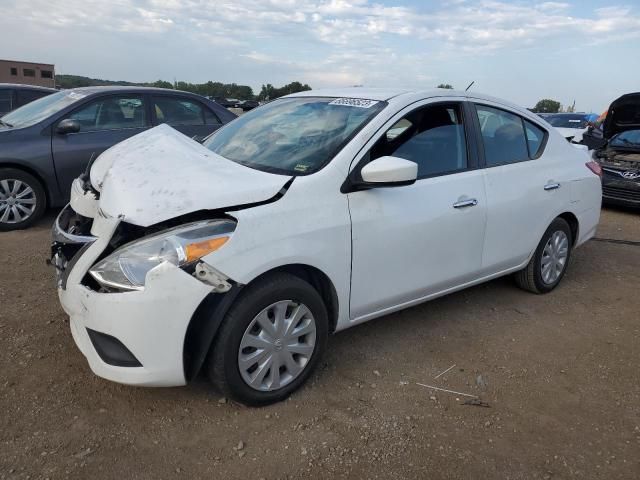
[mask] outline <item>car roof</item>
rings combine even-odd
[[[160,93],[178,93],[190,95],[198,95],[187,91],[186,91],[155,87],[135,86],[90,86],[86,87],[80,87],[63,90],[69,92],[76,92],[83,93],[87,95],[96,93],[113,92],[130,92],[151,93],[155,92]]]
[[[24,89],[33,90],[45,91],[52,92],[56,92],[56,89],[47,87],[31,85],[20,84],[6,83],[0,83],[0,88]]]
[[[417,99],[422,98],[445,97],[465,97],[470,99],[491,101],[520,110],[524,110],[522,106],[494,97],[476,92],[468,92],[450,89],[417,89],[383,88],[347,87],[342,88],[310,90],[296,93],[288,95],[282,98],[303,97],[328,97],[364,99],[382,101],[388,101],[397,97],[409,96]]]

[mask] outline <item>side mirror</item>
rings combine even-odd
[[[69,119],[64,119],[58,123],[56,129],[56,133],[63,135],[74,133],[78,133],[81,129],[81,125],[77,120]]]
[[[389,156],[385,156],[376,159],[370,162],[363,167],[360,172],[363,184],[358,185],[366,188],[385,187],[400,186],[413,184],[417,180],[418,165],[412,161],[396,157]]]

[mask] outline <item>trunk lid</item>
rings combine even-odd
[[[612,102],[609,108],[603,127],[604,138],[608,140],[616,134],[629,130],[636,129],[640,129],[640,92],[623,95]]]

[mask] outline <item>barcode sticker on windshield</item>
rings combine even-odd
[[[360,108],[369,108],[373,106],[379,102],[377,101],[365,99],[349,98],[339,98],[329,102],[329,105],[338,105],[355,107]]]

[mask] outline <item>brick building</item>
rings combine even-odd
[[[44,64],[18,61],[4,60],[0,60],[0,83],[8,83],[32,85],[55,88],[55,72],[54,65],[50,64]]]

